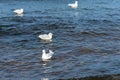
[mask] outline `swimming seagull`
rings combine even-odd
[[[21,8],[22,9],[17,9],[13,11],[15,13],[21,15],[19,14],[23,14],[24,10]]]
[[[75,1],[75,3],[69,4],[67,5],[70,7],[74,9],[76,9],[78,6],[78,1]]]
[[[45,61],[51,59],[52,55],[53,57],[54,52],[50,50],[49,51],[47,54],[44,48],[42,51],[42,60]]]
[[[52,35],[54,34],[51,33],[47,33],[49,34],[42,34],[38,36],[40,39],[45,40],[51,40],[52,39]]]

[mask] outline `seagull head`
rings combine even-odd
[[[47,34],[51,36],[54,34],[52,33]]]
[[[44,50],[43,48],[42,53],[45,53],[45,49]]]
[[[23,8],[20,9],[23,10]]]
[[[75,1],[75,4],[78,4],[78,1]]]

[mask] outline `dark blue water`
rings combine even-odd
[[[114,75],[120,75],[120,0],[79,0],[79,7],[75,10],[68,7],[67,4],[75,1],[73,0],[0,0],[0,79],[3,80],[45,80],[62,79],[79,78],[95,76]],[[45,62],[41,61],[42,49],[52,49],[55,53],[53,57],[50,61]],[[43,42],[38,38],[39,34],[49,33],[50,32],[54,33],[52,42]],[[24,8],[24,13],[21,17],[13,13],[13,10],[19,8]]]

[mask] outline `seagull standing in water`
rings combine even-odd
[[[50,50],[49,51],[47,54],[44,48],[42,51],[42,60],[45,61],[51,59],[52,55],[53,57],[54,52]]]
[[[74,9],[77,9],[78,5],[78,1],[75,1],[75,3],[69,4],[67,5],[70,7]]]
[[[17,15],[23,14],[24,10],[25,9],[20,8],[22,9],[17,9],[13,11],[14,13],[19,14]]]
[[[47,33],[49,34],[42,34],[38,36],[40,39],[45,40],[51,40],[52,39],[52,35],[54,34],[51,33]]]

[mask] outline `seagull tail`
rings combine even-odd
[[[55,53],[51,50],[49,50],[50,55],[51,54],[53,54]]]

